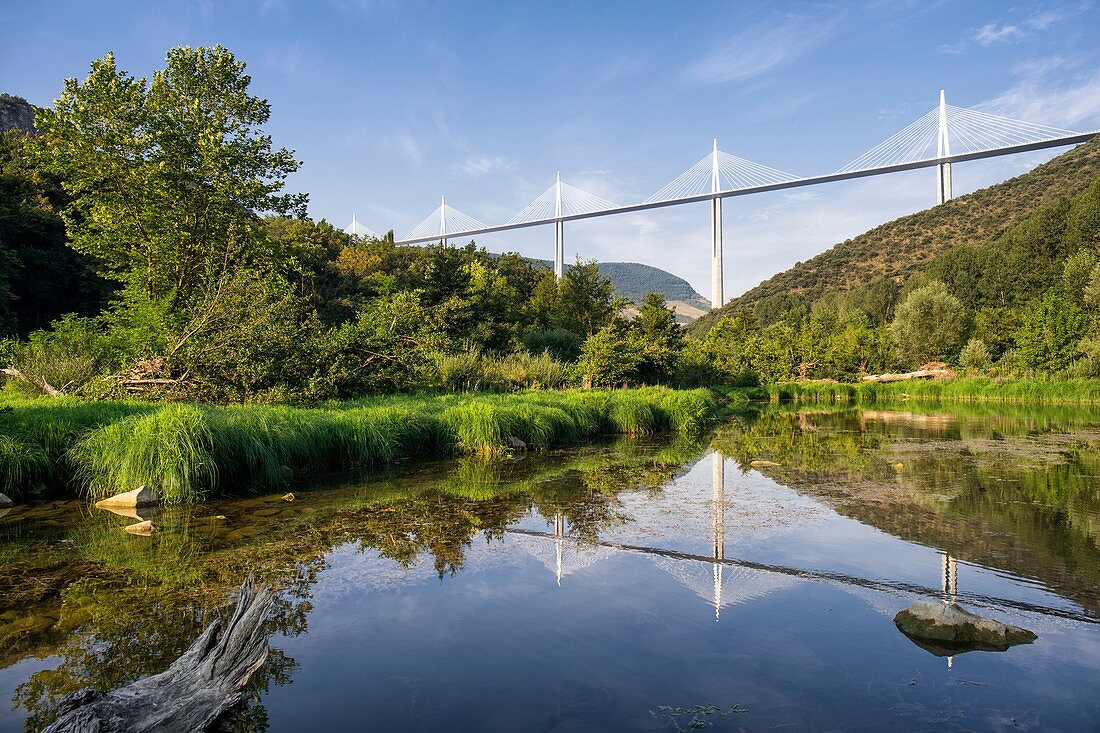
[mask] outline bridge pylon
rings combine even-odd
[[[721,176],[717,138],[714,138],[711,159],[711,191],[712,195],[711,206],[712,240],[712,308],[722,307],[724,299],[723,286],[724,282],[723,263],[723,234],[722,211],[722,198],[718,195],[721,190]]]
[[[947,106],[945,100],[945,92],[941,89],[940,96],[938,118],[937,157],[942,158],[950,156],[950,144],[949,140]],[[951,162],[942,162],[937,165],[937,204],[942,204],[952,199]]]
[[[555,248],[554,271],[556,279],[559,281],[563,278],[564,268],[564,222],[562,218],[563,213],[561,176],[559,171],[557,174],[555,186]]]

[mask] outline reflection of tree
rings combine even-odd
[[[71,522],[44,551],[38,546],[38,532],[0,536],[0,549],[22,561],[17,571],[0,580],[0,608],[29,615],[47,608],[52,615],[40,633],[0,659],[5,666],[25,658],[26,652],[61,658],[57,667],[33,674],[16,692],[15,704],[32,712],[28,727],[39,730],[53,718],[57,703],[65,694],[90,685],[105,691],[165,669],[194,639],[249,572],[283,590],[273,613],[273,629],[289,637],[306,631],[313,589],[332,549],[349,543],[407,566],[429,556],[440,577],[458,572],[475,537],[500,538],[507,527],[535,508],[546,516],[563,515],[573,536],[595,538],[600,531],[623,520],[617,495],[626,490],[658,489],[705,449],[699,441],[647,439],[646,444],[627,439],[605,446],[494,463],[459,461],[442,472],[437,469],[392,478],[362,487],[314,491],[291,505],[269,496],[167,510],[155,518],[162,531],[150,538],[134,538],[120,531],[131,520],[100,512],[67,518]],[[274,648],[266,664],[253,678],[249,700],[232,721],[233,730],[259,731],[266,728],[266,713],[257,701],[270,686],[288,683],[294,662]],[[33,593],[41,578],[54,578],[48,593]]]

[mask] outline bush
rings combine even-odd
[[[14,379],[25,389],[35,394],[74,393],[113,365],[104,339],[95,320],[69,315],[52,324],[52,331],[34,331],[25,343],[7,343],[8,362],[18,374]]]
[[[523,341],[524,347],[532,354],[548,353],[554,358],[560,361],[569,362],[575,361],[579,356],[583,340],[581,336],[569,330],[559,328],[557,329],[534,331],[524,336]]]
[[[975,338],[971,338],[963,348],[960,354],[959,364],[963,369],[975,371],[984,371],[990,367],[992,361],[990,353],[985,344],[981,339]]]
[[[586,339],[576,368],[584,383],[592,387],[618,387],[637,379],[644,356],[644,345],[634,333],[620,323],[612,323]]]

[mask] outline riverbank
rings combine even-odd
[[[1060,380],[1029,378],[998,380],[977,377],[971,378],[936,380],[912,380],[890,383],[861,383],[857,384],[816,382],[771,384],[764,388],[771,402],[848,403],[857,404],[913,400],[935,402],[967,402],[1072,405],[1100,404],[1100,379],[1078,379]]]
[[[490,458],[512,451],[570,445],[600,435],[699,431],[712,424],[719,405],[709,390],[641,389],[544,391],[504,394],[394,395],[304,408],[241,405],[227,406],[125,402],[94,402],[72,399],[0,399],[0,491],[15,499],[31,494],[85,495],[94,500],[143,485],[153,487],[167,504],[194,501],[217,491],[283,487],[318,472],[363,469],[404,460],[467,454]]]

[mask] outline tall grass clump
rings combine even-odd
[[[0,434],[0,485],[4,492],[11,493],[13,498],[19,498],[26,489],[35,487],[43,480],[43,474],[48,471],[49,457],[41,445],[26,439],[16,436]]]
[[[132,416],[90,432],[73,447],[71,454],[91,498],[98,499],[147,484],[155,490],[166,503],[178,503],[200,499],[205,492],[217,486],[218,466],[214,455],[215,435],[206,409],[188,405],[166,405],[152,414]]]
[[[32,401],[50,408],[0,412],[0,445],[0,479],[7,485],[33,485],[51,465],[67,467],[66,483],[82,486],[93,500],[148,484],[169,504],[196,500],[213,491],[280,487],[315,472],[366,468],[418,457],[444,457],[463,454],[489,459],[523,447],[536,450],[573,444],[597,435],[650,433],[667,430],[694,432],[712,422],[718,406],[707,390],[677,391],[659,387],[633,390],[595,391],[533,391],[514,394],[458,394],[377,397],[309,409],[265,406],[130,405],[124,402],[92,409],[80,401]]]
[[[1100,404],[1100,379],[1055,379],[1033,378],[993,379],[986,377],[970,377],[957,379],[935,380],[910,380],[892,383],[791,383],[768,385],[769,395],[773,402],[846,403],[854,404],[903,400],[961,402],[1056,404]]]

